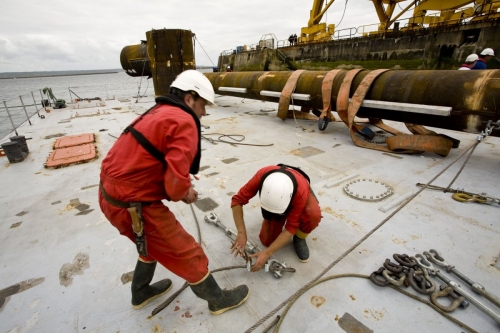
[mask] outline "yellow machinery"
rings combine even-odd
[[[413,8],[412,15],[404,26],[400,28],[398,23],[397,28],[402,31],[409,30],[414,30],[426,27],[433,27],[450,25],[463,23],[464,20],[477,21],[495,19],[500,17],[498,10],[500,7],[500,0],[414,0],[409,2],[409,4],[393,17],[397,5],[408,0],[372,0],[380,23],[377,31],[372,33],[379,34],[393,30],[393,24],[404,14],[410,13]],[[319,23],[325,13],[335,0],[329,0],[323,8],[326,0],[313,0],[313,4],[310,14],[310,18],[308,22],[308,26],[301,29],[301,34],[299,42],[304,43],[331,40],[335,30],[335,24]]]
[[[412,1],[394,17],[392,17],[395,8],[397,4],[407,0],[371,0],[375,7],[380,23],[378,33],[383,33],[390,30],[389,29],[396,20],[413,9],[412,17],[408,19],[408,24],[399,30],[413,30],[423,28],[425,25],[429,27],[443,26],[457,24],[461,23],[468,18],[472,21],[478,21],[498,18],[500,15],[497,11],[500,6],[500,0],[478,0],[474,1],[468,0],[416,0]],[[431,14],[427,13],[430,11],[434,12]]]
[[[314,0],[312,8],[310,12],[310,18],[308,22],[308,26],[301,29],[301,35],[299,39],[300,43],[306,42],[321,41],[330,40],[334,32],[335,25],[333,24],[326,25],[326,23],[319,23],[325,13],[334,1],[335,0],[330,0],[322,10],[325,0]]]

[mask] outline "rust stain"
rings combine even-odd
[[[422,238],[420,236],[412,235],[410,235],[410,236],[412,240],[416,240]]]
[[[181,316],[187,318],[191,318],[192,316],[189,311],[187,311]]]
[[[310,301],[311,303],[312,304],[318,308],[324,304],[326,299],[321,296],[312,296]]]
[[[155,324],[153,328],[152,332],[157,333],[162,333],[164,332],[162,328],[157,324]]]
[[[339,316],[337,315],[336,315],[334,320],[337,321],[339,320]]]
[[[234,124],[236,121],[236,117],[230,117],[228,118],[223,118],[218,120],[214,120],[210,123],[219,124]]]
[[[371,310],[365,309],[364,311],[366,319],[367,318],[372,317],[377,321],[378,321],[384,317],[385,309],[384,309],[381,311]]]
[[[357,299],[352,295],[349,295],[350,297],[353,301]]]
[[[330,207],[328,206],[321,209],[322,212],[330,214],[340,219],[345,219],[345,216],[342,214],[337,213]]]
[[[407,241],[402,239],[392,238],[392,242],[396,244],[406,244],[407,242]]]
[[[179,306],[175,306],[174,311],[175,312],[180,310],[180,307]]]

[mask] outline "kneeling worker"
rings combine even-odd
[[[198,194],[192,187],[190,175],[198,173],[201,155],[200,143],[201,135],[201,127],[199,119],[206,114],[205,105],[214,103],[214,90],[209,80],[197,70],[187,70],[178,75],[170,87],[170,94],[156,98],[156,105],[134,120],[124,131],[107,154],[102,163],[100,178],[99,202],[101,210],[114,227],[123,235],[136,243],[139,256],[134,273],[131,287],[133,308],[139,309],[153,299],[164,294],[171,288],[172,282],[167,278],[151,285],[157,262],[189,283],[192,290],[197,296],[207,301],[210,313],[216,315],[242,304],[248,298],[249,290],[245,284],[230,290],[221,290],[208,268],[208,259],[202,248],[177,220],[174,214],[162,203],[163,199],[176,202],[181,200],[187,204],[197,202]]]
[[[235,256],[242,253],[245,248],[247,237],[242,206],[246,205],[252,197],[259,193],[262,213],[264,219],[259,236],[261,242],[269,248],[249,256],[257,259],[252,268],[253,273],[259,270],[265,265],[272,254],[282,247],[293,237],[293,243],[299,261],[307,262],[309,258],[309,250],[305,239],[318,225],[322,218],[319,204],[310,187],[309,178],[301,169],[280,164],[261,168],[232,198],[231,206],[237,231],[237,237],[231,251]]]

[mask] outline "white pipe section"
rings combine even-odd
[[[275,97],[279,98],[281,96],[281,92],[270,91],[262,90],[261,92],[260,90],[260,95],[264,96]],[[301,94],[293,93],[291,97],[292,99],[299,100],[310,100],[310,94]]]
[[[361,107],[390,110],[415,113],[435,115],[442,116],[450,116],[453,107],[448,107],[429,105],[416,104],[406,103],[392,102],[372,100],[364,100],[361,105]]]
[[[246,88],[228,87],[219,87],[218,89],[219,91],[223,91],[239,93],[247,93],[247,89]]]

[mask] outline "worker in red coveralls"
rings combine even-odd
[[[280,164],[261,168],[232,198],[231,206],[234,220],[237,230],[237,237],[231,251],[235,256],[243,253],[247,240],[247,236],[243,214],[243,206],[248,203],[250,199],[259,193],[262,214],[264,218],[259,236],[260,240],[268,248],[249,256],[257,259],[251,270],[254,272],[258,271],[265,265],[272,254],[282,247],[293,237],[293,243],[299,261],[307,262],[309,258],[309,250],[305,239],[318,225],[322,218],[319,204],[309,184],[309,177],[298,168]]]
[[[176,202],[180,200],[188,204],[198,201],[198,194],[192,187],[190,175],[198,173],[201,155],[200,143],[201,131],[200,118],[206,114],[205,105],[214,103],[214,90],[209,80],[197,70],[187,70],[178,75],[170,87],[170,94],[156,98],[156,105],[135,120],[123,132],[102,162],[100,178],[99,204],[104,215],[119,232],[136,243],[139,254],[131,286],[133,307],[139,309],[155,298],[164,294],[171,288],[172,282],[167,278],[151,285],[157,261],[169,270],[187,281],[195,294],[208,302],[210,313],[217,315],[242,304],[249,296],[249,288],[244,284],[230,290],[221,290],[208,268],[208,259],[200,245],[183,228],[169,208],[162,203],[163,199]]]

